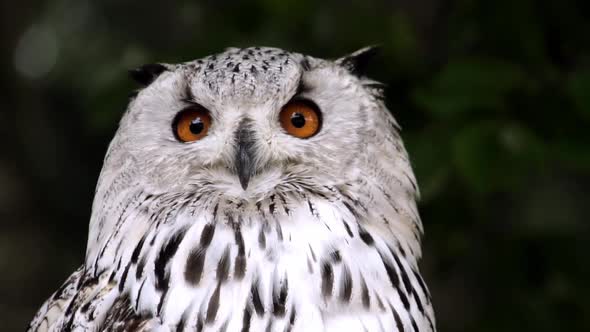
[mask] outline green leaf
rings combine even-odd
[[[574,170],[583,171],[590,171],[590,144],[579,139],[572,139],[565,137],[553,141],[550,145],[550,154],[564,163]]]
[[[485,193],[508,189],[518,184],[540,167],[542,158],[542,146],[538,139],[527,129],[517,124],[494,121],[487,121],[471,125],[459,132],[453,141],[453,158],[460,176],[476,192]]]
[[[572,99],[577,110],[584,116],[588,119],[590,119],[590,68],[582,71],[576,72],[572,75],[568,81],[566,86],[567,92]]]
[[[420,88],[414,92],[414,101],[420,106],[431,112],[434,116],[447,116],[482,110],[496,110],[504,108],[506,96],[511,92],[523,87],[526,83],[526,78],[521,68],[515,65],[495,59],[475,58],[450,63],[435,76],[429,86]]]

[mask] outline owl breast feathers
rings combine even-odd
[[[143,86],[130,103],[106,155],[93,203],[85,262],[43,305],[29,327],[29,331],[435,331],[435,323],[430,295],[418,269],[422,228],[416,206],[418,188],[396,122],[384,105],[380,84],[363,76],[363,70],[374,49],[367,48],[333,61],[272,48],[232,49],[187,63],[146,65],[130,73]]]

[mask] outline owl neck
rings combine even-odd
[[[265,199],[255,202],[247,201],[208,192],[196,192],[156,193],[131,187],[112,194],[113,190],[107,190],[104,194],[111,202],[121,202],[115,205],[106,203],[99,207],[94,206],[87,256],[87,263],[93,268],[101,270],[116,264],[115,257],[119,256],[123,243],[131,245],[149,232],[161,231],[162,227],[173,229],[190,228],[196,223],[194,216],[208,215],[207,223],[232,227],[261,227],[267,229],[273,225],[278,229],[284,228],[286,224],[294,225],[304,232],[308,232],[302,225],[303,218],[299,218],[294,214],[305,207],[307,216],[330,229],[332,241],[344,240],[355,237],[368,240],[368,235],[377,235],[391,246],[399,247],[411,262],[416,262],[420,257],[420,243],[421,227],[414,200],[408,193],[402,193],[404,199],[399,199],[400,193],[373,183],[364,181],[356,183],[337,186],[325,186],[315,191],[283,191],[270,195]],[[336,224],[328,227],[327,220]]]
[[[416,267],[419,250],[415,248],[418,240],[413,236],[416,227],[408,229],[409,221],[400,219],[412,215],[402,203],[391,207],[397,214],[387,215],[382,205],[387,201],[387,195],[379,199],[379,188],[371,189],[372,196],[354,188],[333,187],[317,193],[283,192],[256,203],[247,202],[199,193],[155,194],[142,191],[129,192],[124,203],[100,217],[117,220],[115,226],[87,262],[87,273],[101,274],[107,271],[119,285],[118,291],[129,294],[137,312],[148,312],[167,323],[176,324],[185,316],[196,320],[207,315],[212,296],[239,297],[237,303],[249,303],[248,299],[258,297],[256,310],[271,312],[278,308],[286,313],[313,310],[336,313],[344,309],[359,311],[387,310],[388,306],[397,307],[401,320],[409,322],[416,312],[423,312],[430,300]],[[232,303],[225,303],[216,309],[216,315],[231,317]]]

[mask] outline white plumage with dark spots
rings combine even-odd
[[[418,188],[395,120],[383,103],[381,84],[365,77],[363,70],[374,50],[368,47],[336,60],[326,60],[273,48],[255,47],[231,50],[182,64],[152,64],[132,71],[132,76],[144,86],[131,101],[106,155],[94,198],[85,263],[45,302],[28,328],[33,331],[436,331],[430,294],[417,266],[421,253],[422,226],[416,206]]]

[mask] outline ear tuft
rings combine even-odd
[[[168,70],[169,68],[162,64],[155,63],[157,64],[146,64],[138,68],[129,71],[129,74],[132,79],[141,85],[146,86],[150,84],[163,72]]]
[[[358,77],[364,76],[366,72],[369,63],[372,59],[379,51],[379,46],[374,45],[363,48],[343,57],[336,60],[336,63],[342,66],[348,70],[352,74]]]

